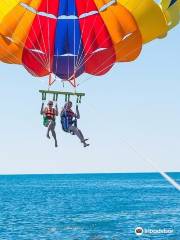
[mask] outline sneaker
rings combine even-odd
[[[86,147],[90,146],[90,144],[84,143],[84,147]]]

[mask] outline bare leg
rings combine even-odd
[[[49,136],[49,132],[50,130],[55,141],[55,147],[58,147],[56,135],[55,128],[56,124],[55,121],[51,121],[49,125],[48,130],[47,136]]]
[[[84,147],[86,147],[90,145],[85,142],[89,139],[85,139],[81,131],[81,130],[74,126],[70,126],[69,129],[69,130],[75,134],[80,140],[84,145]]]
[[[46,137],[50,139],[50,135],[49,134],[51,130],[51,126],[52,122],[50,121],[47,127],[48,127],[47,134],[46,136],[48,136]]]
[[[52,135],[55,141],[55,147],[58,147],[57,141],[56,134],[55,130],[52,130]]]

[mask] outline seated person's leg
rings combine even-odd
[[[81,131],[81,130],[74,126],[70,126],[69,129],[72,133],[76,135],[84,145],[85,146],[89,146],[86,144],[86,140],[88,139],[85,139]]]
[[[48,124],[47,128],[48,127],[47,133],[47,137],[50,138],[50,134],[49,136],[50,130],[52,133],[52,129],[56,128],[54,126],[54,122],[53,124],[54,121],[53,120],[49,120]]]
[[[56,135],[55,128],[56,125],[54,121],[53,122],[51,125],[51,129],[52,135],[55,141],[55,147],[57,147],[58,146],[57,141]]]

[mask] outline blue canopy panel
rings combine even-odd
[[[83,58],[83,46],[81,37],[80,24],[77,15],[75,0],[61,0],[60,3],[57,24],[56,29],[55,44],[53,64],[53,71],[59,78],[67,80],[75,73],[76,77],[80,75],[85,71],[83,66],[79,67],[77,66],[79,61]]]

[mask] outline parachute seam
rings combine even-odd
[[[79,17],[75,15],[64,15],[58,16],[58,17],[53,14],[48,13],[40,11],[38,11],[32,7],[31,7],[25,3],[21,2],[19,3],[22,7],[31,12],[40,16],[42,16],[58,20],[72,20],[81,19],[94,15],[99,14],[99,13],[104,11],[106,10],[113,5],[116,4],[117,1],[115,0],[111,0],[111,1],[104,5],[96,11],[95,10],[85,13],[81,14]]]

